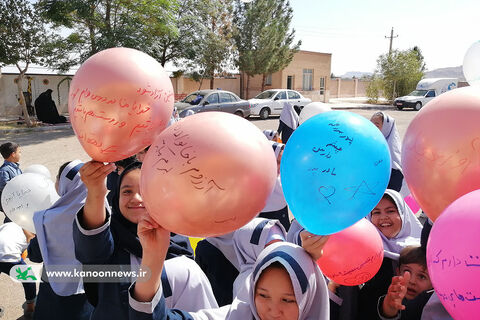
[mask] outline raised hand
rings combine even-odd
[[[409,272],[405,272],[403,276],[396,276],[392,278],[392,282],[388,289],[387,295],[385,296],[382,307],[382,311],[383,315],[389,317],[393,317],[397,315],[400,310],[405,310],[405,306],[401,303],[407,292],[407,284],[410,280],[411,275]]]

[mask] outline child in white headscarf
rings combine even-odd
[[[277,142],[278,138],[278,134],[277,131],[273,130],[263,130],[264,135],[266,136],[268,140],[275,142]]]
[[[403,180],[403,176],[401,164],[401,143],[399,134],[395,123],[395,119],[383,112],[376,112],[371,118],[372,123],[377,126],[384,136],[386,140],[389,147],[391,158],[391,175],[389,183],[387,188],[392,189],[399,192],[402,187]]]
[[[293,132],[298,126],[299,122],[299,117],[297,113],[289,102],[284,102],[283,108],[279,120],[279,126],[277,130],[278,134],[282,134],[282,143],[287,144],[288,140]]]
[[[378,298],[386,293],[393,277],[396,275],[396,271],[401,250],[407,246],[412,245],[420,245],[422,226],[399,193],[393,190],[387,189],[384,195],[380,201],[367,217],[377,229],[382,239],[384,247],[384,257],[382,265],[376,275],[363,286],[359,294],[359,314],[366,319],[373,319],[377,317],[377,306]]]
[[[156,264],[149,266],[153,271],[151,280],[146,283],[135,283],[129,290],[129,303],[133,314],[142,315],[144,319],[155,319],[238,320],[252,319],[265,320],[273,317],[285,319],[314,320],[324,320],[329,319],[329,309],[328,294],[325,281],[319,268],[310,255],[302,248],[293,244],[282,242],[273,243],[262,251],[258,257],[252,272],[246,280],[245,284],[231,305],[215,309],[207,309],[192,313],[165,308],[164,300],[161,287],[156,279],[161,275],[161,264],[157,262],[161,255],[165,256],[167,244],[166,239],[167,232],[154,222],[145,220],[139,224],[140,232],[148,232],[152,248],[158,246],[158,254],[155,258]]]

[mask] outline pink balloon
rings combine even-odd
[[[404,199],[408,206],[409,206],[413,213],[417,213],[420,209],[420,207],[416,201],[411,194],[407,196]]]
[[[402,151],[402,165],[407,184],[412,194],[420,206],[433,222],[446,207],[456,199],[467,193],[480,188],[480,89],[472,87],[466,87],[445,92],[431,101],[422,108],[411,122],[405,134]]]
[[[141,178],[141,194],[148,212],[163,227],[173,232],[194,237],[215,236],[233,231],[244,225],[263,209],[267,198],[274,187],[277,175],[277,164],[271,144],[259,129],[248,121],[235,115],[219,112],[206,112],[190,116],[170,126],[156,137],[143,162]]]
[[[372,278],[377,273],[381,266],[383,261],[383,245],[382,240],[376,228],[367,219],[362,219],[346,229],[331,235],[323,249],[323,255],[317,262],[323,273],[327,277],[337,283],[348,286],[358,285],[364,283]]]
[[[95,160],[105,162],[112,162],[123,159],[137,153],[152,143],[156,132],[163,130],[167,125],[173,110],[174,96],[172,84],[168,76],[160,64],[150,56],[140,51],[127,48],[111,48],[100,52],[92,56],[83,63],[75,75],[72,81],[69,94],[69,108],[70,120],[76,135],[85,151]]]
[[[433,285],[440,300],[446,309],[454,319],[472,319],[480,314],[480,246],[480,216],[477,211],[480,206],[480,190],[476,190],[461,197],[449,205],[433,225],[427,245],[427,262],[429,274]]]

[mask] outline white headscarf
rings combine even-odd
[[[267,244],[274,240],[278,240],[285,241],[286,236],[286,232],[284,228],[278,220],[272,220],[261,218],[254,218],[253,220],[234,232],[233,241],[235,251],[240,268],[240,272],[233,285],[233,296],[235,297],[245,283],[246,279],[253,270],[253,268],[258,256],[263,250]]]
[[[382,239],[384,247],[384,256],[398,261],[400,252],[404,247],[412,245],[420,245],[420,241],[422,229],[422,226],[411,210],[405,202],[399,193],[390,189],[388,189],[384,192],[391,197],[394,201],[402,221],[401,231],[394,237],[389,240],[382,232],[378,231]],[[371,212],[366,218],[371,221]]]
[[[263,208],[261,212],[269,212],[281,210],[287,206],[287,203],[284,196],[280,176],[278,176],[274,187],[271,193],[267,199],[265,207]],[[284,144],[271,141],[273,150],[277,159],[279,157],[281,150],[283,150],[285,146]]]
[[[421,319],[422,320],[449,320],[453,319],[451,315],[447,312],[445,308],[442,304],[436,292],[434,292],[424,307],[422,312]]]
[[[277,131],[273,130],[263,130],[264,135],[266,136],[268,140],[273,140],[274,137],[277,133]]]
[[[395,123],[395,119],[387,114],[383,112],[378,112],[373,115],[376,116],[383,116],[383,125],[381,131],[385,138],[389,147],[391,158],[391,165],[392,169],[396,169],[402,171],[401,162],[401,142],[399,134]]]
[[[184,256],[180,256],[165,261],[164,270],[162,274],[162,281],[163,291],[165,298],[166,307],[172,309],[179,309],[190,312],[195,312],[204,309],[219,308],[209,281],[209,280],[195,261]]]
[[[287,102],[284,102],[284,105],[279,119],[283,122],[289,127],[294,130],[298,127],[299,120],[299,116],[298,115],[291,104]]]
[[[86,187],[81,180],[79,170],[83,163],[79,160],[73,160],[65,167],[60,176],[58,185],[60,198],[48,209],[41,211],[35,212],[33,219],[36,231],[36,235],[42,255],[44,266],[48,271],[51,266],[68,266],[72,268],[82,269],[82,264],[75,258],[73,237],[72,232],[73,222],[76,214],[84,205],[87,193]],[[84,292],[82,280],[72,278],[70,282],[60,282],[50,281],[49,283],[55,293],[61,296],[67,296]]]
[[[285,242],[277,242],[265,248],[259,256],[251,274],[246,280],[246,284],[234,300],[230,309],[227,315],[224,319],[233,320],[260,319],[256,311],[255,301],[255,286],[262,272],[274,262],[279,262],[287,271],[290,277],[299,309],[299,316],[298,320],[326,320],[330,318],[328,290],[323,276],[318,266],[304,249],[296,245]]]
[[[296,219],[292,219],[291,225],[287,234],[287,241],[294,244],[301,246],[302,243],[300,235],[301,231],[305,230],[298,222]]]

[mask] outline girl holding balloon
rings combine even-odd
[[[377,229],[382,239],[384,247],[384,257],[382,265],[376,275],[363,286],[359,294],[359,315],[368,319],[376,317],[377,313],[376,308],[379,297],[386,293],[391,282],[392,277],[396,275],[395,271],[398,265],[398,260],[402,249],[409,245],[420,245],[420,241],[422,226],[411,210],[405,202],[399,193],[393,190],[387,189],[383,197],[367,217]]]
[[[207,279],[193,260],[183,257],[192,253],[187,239],[183,236],[167,233],[164,237],[167,242],[162,260],[157,260],[158,253],[152,250],[149,232],[140,225],[142,221],[147,220],[153,223],[146,210],[139,192],[139,184],[141,163],[136,162],[125,168],[119,179],[118,194],[115,195],[111,215],[108,205],[105,205],[106,188],[105,181],[107,175],[116,168],[112,163],[105,165],[101,162],[91,161],[83,166],[80,171],[82,179],[87,188],[87,196],[84,207],[77,213],[73,226],[73,234],[76,258],[83,264],[110,265],[130,265],[133,271],[142,264],[155,265],[150,271],[154,272],[162,265],[166,254],[165,270],[160,281],[165,288],[165,292],[167,307],[179,307],[192,311],[207,308],[218,307]],[[128,290],[132,280],[116,283],[100,283],[90,290],[95,292],[89,296],[96,296],[95,310],[93,311],[91,319],[103,319],[107,318],[124,319],[134,319],[135,315],[129,314],[128,299]],[[197,298],[191,300],[191,294]]]

